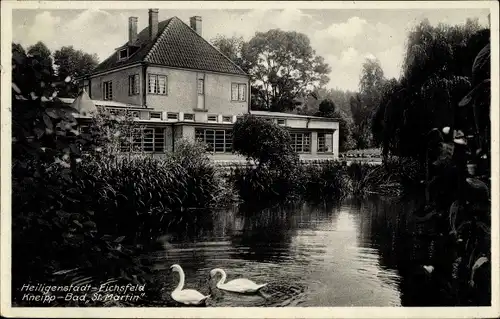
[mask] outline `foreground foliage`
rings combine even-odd
[[[206,160],[193,158],[181,161],[177,155],[164,162],[148,158],[112,160],[106,159],[83,160],[76,168],[76,176],[66,179],[63,168],[54,168],[44,176],[43,182],[37,178],[19,179],[20,176],[29,176],[34,163],[30,163],[24,171],[18,168],[13,172],[13,265],[17,270],[14,275],[14,288],[29,282],[54,278],[53,273],[64,269],[78,269],[89,281],[102,282],[114,278],[119,282],[148,282],[151,269],[136,259],[143,247],[153,244],[160,235],[182,228],[188,223],[194,224],[209,215],[209,208],[219,204],[224,192],[214,169]],[[153,283],[149,281],[149,288],[154,287]],[[71,282],[80,276],[74,276]]]
[[[434,280],[439,281],[438,288],[451,305],[489,305],[491,301],[491,272],[490,268],[491,248],[490,227],[491,223],[490,164],[491,149],[490,132],[490,29],[480,29],[477,23],[469,19],[465,25],[452,27],[444,25],[434,27],[424,21],[409,34],[402,79],[398,82],[394,82],[383,98],[373,123],[374,135],[382,145],[385,157],[392,154],[414,158],[420,163],[420,170],[425,176],[425,204],[414,213],[416,220],[422,223],[424,231],[417,236],[430,236],[436,243],[438,257],[429,262],[436,263]],[[471,92],[464,97],[466,91]]]
[[[128,132],[133,129],[131,122],[117,121],[97,114],[87,133],[81,133],[75,116],[79,112],[63,104],[57,97],[59,85],[66,84],[54,82],[50,68],[37,56],[30,57],[14,45],[13,54],[12,119],[13,124],[12,135],[12,264],[13,272],[12,293],[14,305],[29,305],[20,288],[26,284],[83,285],[89,283],[98,286],[106,281],[121,284],[148,284],[145,300],[160,292],[157,283],[152,281],[150,264],[139,258],[141,251],[152,244],[159,235],[182,228],[186,221],[195,222],[208,215],[208,209],[221,203],[225,192],[218,175],[200,146],[185,142],[165,161],[159,161],[145,156],[134,158],[115,156],[120,143],[115,132]],[[103,305],[102,300],[97,302],[89,305]],[[38,303],[30,305],[42,306]]]

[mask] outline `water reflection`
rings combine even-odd
[[[428,260],[428,254],[416,248],[410,239],[413,227],[407,216],[416,203],[406,200],[397,201],[376,198],[360,200],[349,199],[337,204],[301,204],[282,206],[255,211],[250,207],[241,207],[213,213],[210,222],[179,235],[172,235],[165,240],[165,248],[156,254],[160,280],[165,282],[167,292],[176,285],[177,279],[168,272],[168,267],[177,262],[186,271],[186,287],[209,293],[211,288],[206,279],[211,268],[222,267],[228,272],[228,280],[245,277],[260,283],[269,283],[266,293],[270,298],[217,294],[213,306],[282,306],[289,305],[312,306],[396,306],[427,302],[433,297],[427,293],[422,294],[426,278],[421,278],[419,283],[406,278],[414,278],[415,270]]]

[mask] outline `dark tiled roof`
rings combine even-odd
[[[139,48],[127,60],[119,61],[117,53],[115,52],[98,66],[92,73],[98,73],[119,67],[141,62],[145,62],[154,64],[191,69],[243,75],[247,74],[199,35],[190,27],[177,17],[172,18],[159,22],[158,31],[158,35],[155,40],[149,40],[149,27],[147,27],[138,34],[138,38],[134,45]]]
[[[149,37],[149,27],[147,27],[138,34],[137,41],[132,45],[138,47],[137,51],[130,56],[127,60],[119,61],[118,56],[116,50],[105,60],[101,63],[94,69],[93,73],[97,73],[123,66],[133,64],[138,62],[142,62],[148,53],[151,49],[155,41],[151,41]],[[165,28],[174,18],[170,18],[170,19],[160,22],[158,28],[158,35],[156,39],[159,37]],[[126,43],[122,46],[124,47],[128,44]]]

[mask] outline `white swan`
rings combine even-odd
[[[243,293],[252,293],[257,292],[268,284],[258,284],[250,280],[243,278],[236,279],[225,283],[227,276],[225,270],[218,268],[216,268],[210,271],[210,278],[214,277],[217,273],[221,273],[222,277],[216,285],[217,288],[228,291],[232,292]]]
[[[172,299],[180,303],[187,305],[199,305],[204,304],[210,295],[206,296],[195,290],[191,289],[187,289],[183,290],[185,279],[185,275],[183,269],[178,264],[174,264],[169,268],[173,271],[179,273],[180,279],[178,286],[174,290],[171,294]]]

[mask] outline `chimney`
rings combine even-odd
[[[138,18],[136,17],[129,17],[129,26],[128,30],[129,36],[129,44],[133,44],[137,39],[137,28]]]
[[[158,9],[149,9],[149,35],[151,40],[153,40],[156,38],[158,31]]]
[[[193,30],[201,36],[202,36],[202,17],[200,16],[194,16],[190,18],[190,25]]]

